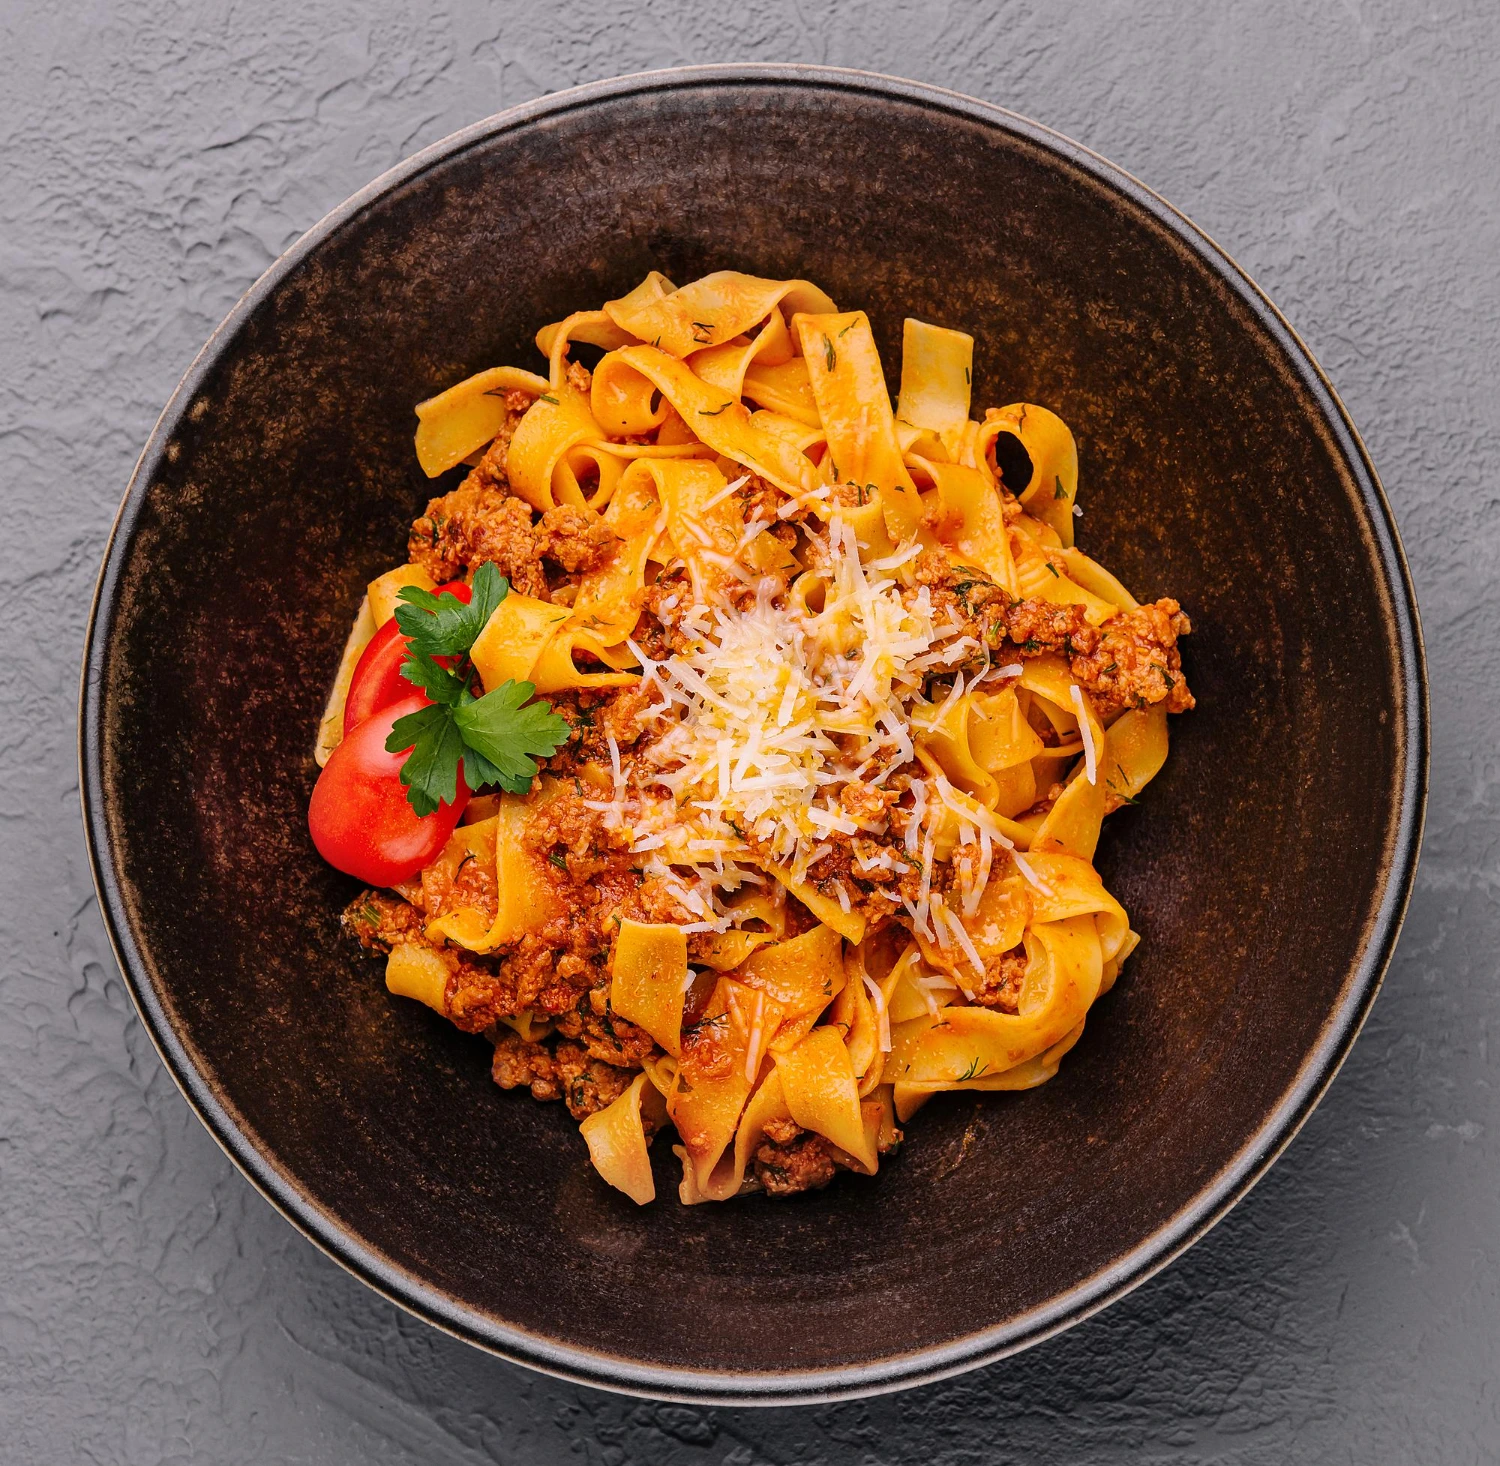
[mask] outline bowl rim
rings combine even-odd
[[[510,1361],[577,1383],[647,1398],[704,1404],[776,1405],[856,1398],[933,1382],[1016,1353],[1079,1322],[1149,1279],[1206,1233],[1251,1188],[1292,1140],[1335,1076],[1368,1014],[1391,958],[1411,894],[1424,823],[1429,761],[1429,701],[1420,619],[1405,553],[1383,488],[1350,416],[1312,354],[1256,283],[1212,238],[1134,176],[1058,132],[993,104],[933,85],[859,70],[802,64],[740,63],[674,67],[596,81],[525,102],[461,129],[397,164],[324,216],[263,272],[214,331],[181,378],[143,448],[114,521],[91,605],[81,673],[78,745],[81,800],[92,878],[111,945],[140,1019],[163,1064],[211,1136],[263,1197],[322,1252],[387,1299],[444,1331]],[[1315,403],[1353,482],[1382,575],[1389,620],[1398,645],[1404,744],[1398,747],[1400,806],[1380,899],[1342,997],[1279,1103],[1211,1182],[1130,1251],[1064,1293],[1020,1316],[942,1344],[859,1364],[781,1371],[732,1372],[670,1368],[560,1342],[478,1314],[358,1241],[264,1156],[238,1127],[172,1027],[132,930],[109,839],[103,765],[104,675],[124,562],[151,482],[178,424],[218,357],[261,303],[324,241],[390,191],[483,140],[617,98],[690,88],[768,86],[836,90],[916,105],[1006,132],[1060,158],[1153,217],[1236,294],[1280,350],[1284,364]]]

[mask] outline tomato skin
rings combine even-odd
[[[373,886],[392,886],[408,879],[434,860],[451,836],[470,796],[460,768],[455,801],[440,806],[434,814],[419,818],[411,808],[399,776],[407,752],[388,753],[384,744],[396,720],[429,705],[426,697],[416,694],[371,714],[338,745],[319,776],[308,810],[309,830],[318,852],[334,867]]]
[[[400,673],[408,643],[393,616],[375,634],[356,664],[345,703],[344,724],[346,734],[357,727],[374,713],[393,703],[417,696],[425,704],[431,700]],[[466,604],[471,601],[471,588],[463,581],[454,581],[437,588],[435,594],[452,596]]]

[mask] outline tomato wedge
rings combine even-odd
[[[434,860],[449,840],[471,795],[459,770],[456,800],[421,818],[411,808],[399,776],[408,752],[388,753],[384,747],[395,721],[428,705],[428,698],[416,693],[370,715],[334,749],[315,786],[308,811],[309,830],[317,850],[332,866],[374,886],[392,886],[410,878]]]
[[[375,634],[356,664],[345,703],[344,727],[347,734],[377,711],[395,702],[416,696],[425,704],[431,700],[400,673],[406,655],[408,643],[393,616]],[[439,587],[434,594],[452,596],[466,604],[471,601],[471,587],[463,581],[454,581]]]

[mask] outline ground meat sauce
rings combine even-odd
[[[599,1060],[583,1045],[566,1038],[550,1048],[539,1042],[523,1040],[518,1033],[505,1028],[496,1040],[491,1075],[502,1089],[528,1087],[533,1098],[545,1101],[563,1099],[574,1120],[581,1120],[606,1107],[624,1092],[633,1078],[632,1071]]]
[[[1168,713],[1188,711],[1196,705],[1182,671],[1178,639],[1191,631],[1191,620],[1170,597],[1117,614],[1098,628],[1088,622],[1083,605],[1035,599],[1015,599],[976,570],[951,564],[943,553],[927,550],[917,561],[917,581],[928,586],[935,605],[964,621],[968,633],[995,657],[1017,655],[1023,660],[1049,653],[1066,655],[1073,678],[1092,698],[1100,718],[1107,722],[1123,710],[1165,701]]]
[[[533,526],[531,507],[504,488],[491,486],[483,480],[483,462],[458,489],[430,501],[425,514],[415,522],[408,544],[409,559],[426,570],[439,585],[456,578],[491,560],[516,592],[541,599],[549,590],[541,561],[542,538]]]
[[[1101,718],[1107,720],[1123,710],[1164,701],[1169,714],[1190,710],[1197,704],[1182,673],[1177,640],[1191,631],[1191,622],[1175,600],[1165,598],[1113,617],[1104,627],[1096,648],[1071,658],[1072,675],[1091,696]]]
[[[782,1196],[824,1187],[832,1181],[837,1171],[833,1158],[834,1147],[822,1136],[803,1130],[789,1120],[772,1120],[765,1128],[765,1137],[754,1152],[753,1175],[768,1195]]]
[[[985,981],[969,995],[974,1003],[1010,1014],[1019,1012],[1019,999],[1028,961],[1024,947],[1018,947],[986,962]]]
[[[608,998],[612,944],[621,919],[687,924],[693,919],[669,884],[644,875],[632,865],[626,836],[608,829],[595,807],[613,786],[610,740],[631,769],[636,746],[652,728],[657,702],[644,686],[551,693],[548,700],[569,726],[568,740],[545,765],[550,781],[524,838],[565,913],[499,952],[483,955],[427,939],[428,922],[459,907],[496,911],[495,872],[476,859],[451,870],[440,860],[396,894],[367,890],[343,913],[343,926],[363,948],[380,954],[405,943],[437,952],[448,971],[442,1010],[457,1026],[494,1042],[492,1076],[503,1089],[527,1088],[535,1100],[559,1100],[580,1120],[611,1104],[659,1049],[645,1032],[612,1014]],[[1191,629],[1187,615],[1169,598],[1125,612],[1096,628],[1079,605],[1013,598],[976,568],[954,565],[942,551],[926,550],[914,569],[938,613],[959,619],[980,648],[968,665],[1060,653],[1105,720],[1125,709],[1164,701],[1170,713],[1195,706],[1181,669],[1177,640]],[[531,398],[509,391],[503,427],[457,489],[432,499],[412,526],[407,553],[440,585],[492,561],[517,593],[568,602],[574,578],[604,565],[616,542],[597,515],[568,505],[537,514],[511,491],[505,467],[511,438]],[[831,898],[841,888],[875,933],[920,892],[920,869],[905,849],[907,777],[898,773],[876,785],[876,769],[840,790],[840,808],[860,827],[857,835],[830,832],[806,879]],[[785,1196],[826,1186],[851,1160],[821,1136],[779,1119],[767,1125],[747,1175],[769,1196]],[[688,571],[675,565],[645,588],[635,642],[651,658],[664,659],[683,647],[678,621],[693,597]],[[785,496],[760,476],[750,473],[736,492],[746,525],[764,521],[770,582],[784,594],[792,572],[773,563],[794,549],[812,565],[818,550],[776,516]],[[714,985],[707,973],[687,993],[682,1046],[683,1071],[705,1077],[729,1071],[726,1019],[700,1016]],[[1016,1013],[1027,959],[1019,947],[992,960],[971,1001],[1001,1012]],[[792,938],[817,924],[805,905],[785,897],[785,935]],[[955,871],[947,863],[934,868],[932,890],[951,887]],[[575,363],[567,369],[573,387],[587,393],[590,375]],[[1012,495],[1000,491],[1007,524],[1021,513]],[[1062,792],[1057,784],[1034,807],[1044,811]],[[861,491],[843,484],[836,489],[855,504]],[[703,949],[704,938],[694,935],[689,953]],[[511,1021],[540,1038],[523,1038]]]

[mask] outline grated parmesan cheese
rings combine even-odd
[[[856,899],[905,910],[918,934],[947,948],[956,940],[978,972],[984,970],[960,917],[976,916],[999,850],[1010,853],[1023,877],[1040,891],[1048,891],[989,810],[933,768],[920,767],[913,735],[939,726],[965,695],[992,679],[1020,676],[1020,664],[991,668],[988,651],[958,618],[936,612],[928,586],[914,584],[909,567],[922,550],[916,539],[869,563],[862,562],[854,533],[830,504],[827,484],[782,505],[780,519],[822,500],[828,520],[801,523],[811,547],[810,591],[788,596],[776,578],[752,575],[738,556],[776,521],[754,519],[731,556],[713,550],[704,527],[689,519],[676,526],[680,543],[698,541],[685,565],[693,584],[660,603],[672,615],[677,650],[657,661],[631,640],[654,721],[625,766],[617,741],[608,736],[612,797],[583,802],[629,836],[631,852],[682,909],[685,931],[723,932],[737,921],[723,897],[764,882],[772,867],[794,888],[835,851],[834,837],[874,836],[878,842],[849,852],[853,871],[917,875],[916,900],[889,886],[863,895],[829,873],[818,888],[852,916]],[[898,811],[906,862],[878,840],[887,826],[844,809],[839,789],[860,780],[875,788],[899,772],[910,797]],[[945,903],[935,866],[939,827],[954,841],[952,909]],[[1090,778],[1097,772],[1087,719],[1081,717]],[[706,504],[709,509],[743,485],[736,480]],[[931,701],[927,695],[928,678],[941,679]],[[711,585],[698,566],[716,566]]]
[[[940,931],[942,923],[946,923],[959,944],[968,960],[982,981],[987,973],[983,962],[960,918],[944,906],[939,906],[936,913],[941,919],[939,926]]]
[[[1092,726],[1086,708],[1082,691],[1076,684],[1072,684],[1069,689],[1072,702],[1075,708],[1084,748],[1086,777],[1091,786],[1097,784],[1097,757]]]
[[[890,1021],[888,1008],[883,991],[877,982],[867,972],[861,975],[877,1016],[879,1045],[882,1052],[890,1052],[892,1047]]]
[[[767,585],[759,584],[753,604],[741,609],[720,599],[699,599],[677,623],[689,645],[663,662],[641,656],[645,683],[657,693],[662,732],[644,747],[635,830],[661,835],[661,848],[774,860],[800,879],[831,850],[828,834],[855,835],[861,828],[831,797],[809,799],[809,792],[849,783],[878,762],[884,775],[913,756],[906,704],[921,693],[921,676],[907,665],[933,647],[936,638],[925,588],[916,597],[905,593],[892,575],[861,563],[853,533],[835,517],[827,528],[823,604],[815,611],[777,604]]]

